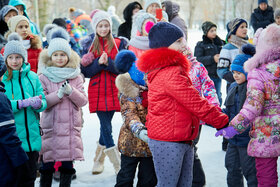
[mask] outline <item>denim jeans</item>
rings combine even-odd
[[[97,115],[100,121],[100,131],[99,144],[104,146],[105,144],[106,148],[109,148],[115,146],[112,134],[112,126],[111,122],[115,111],[106,111],[108,112],[101,111],[97,111]]]
[[[222,80],[220,78],[216,77],[210,77],[211,79],[214,83],[216,91],[220,104],[221,107],[222,104],[222,97],[221,88]]]

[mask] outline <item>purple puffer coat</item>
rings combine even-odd
[[[230,126],[233,126],[237,131],[242,132],[247,128],[251,126],[250,135],[251,139],[248,146],[248,155],[255,157],[269,158],[270,157],[278,157],[280,154],[280,83],[280,46],[264,54],[256,55],[245,63],[245,70],[249,72],[248,76],[247,97],[242,109],[238,115],[230,122]]]
[[[88,101],[87,96],[84,90],[83,84],[84,82],[82,76],[78,75],[77,77],[72,79],[68,79],[70,84],[72,88],[72,93],[68,96],[64,95],[63,99],[58,99],[57,92],[63,82],[56,83],[51,81],[43,74],[39,77],[46,96],[47,104],[47,109],[42,113],[41,122],[41,126],[43,130],[42,143],[42,147],[41,154],[43,154],[43,162],[63,161],[84,160],[83,153],[83,145],[81,137],[82,122],[81,107],[85,106]],[[72,50],[70,60],[67,65],[67,67],[75,68],[79,67],[79,58],[77,54]],[[45,49],[40,56],[40,63],[44,63],[46,65],[51,64],[47,55]]]

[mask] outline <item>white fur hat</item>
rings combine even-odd
[[[92,28],[93,28],[95,35],[96,33],[96,28],[98,23],[104,20],[108,21],[110,25],[110,30],[112,33],[112,21],[110,16],[107,12],[103,11],[99,10],[101,11],[96,12],[93,17],[92,20]]]

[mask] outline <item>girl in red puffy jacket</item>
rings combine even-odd
[[[37,73],[39,55],[42,50],[42,46],[41,42],[40,37],[31,33],[29,19],[24,16],[19,15],[13,17],[9,19],[8,23],[9,31],[8,30],[5,34],[6,39],[12,32],[17,32],[22,38],[24,47],[27,49],[28,57],[28,63],[29,61],[31,67],[31,71]],[[3,48],[2,47],[1,54],[3,54],[5,49]]]
[[[192,142],[198,134],[200,120],[217,128],[223,128],[228,122],[228,117],[224,114],[216,107],[209,104],[207,100],[199,96],[199,92],[193,87],[191,80],[188,74],[190,68],[190,64],[183,54],[186,46],[183,40],[183,32],[176,26],[172,24],[164,22],[159,22],[152,27],[149,33],[149,45],[151,49],[143,53],[137,63],[139,70],[147,73],[149,91],[148,94],[148,101],[149,105],[146,125],[149,139],[148,144],[153,156],[154,165],[158,181],[157,187],[168,186],[183,186],[188,187],[192,185],[193,155],[194,157]]]
[[[115,57],[119,50],[125,48],[124,41],[117,38],[113,38],[112,33],[112,22],[109,14],[103,11],[99,11],[93,16],[92,23],[95,33],[92,43],[88,50],[88,53],[83,56],[81,63],[82,64],[81,69],[85,77],[90,79],[88,90],[89,106],[90,113],[96,113],[100,121],[100,136],[97,145],[96,154],[94,159],[94,163],[92,171],[92,174],[98,174],[104,171],[104,159],[107,154],[114,167],[116,173],[118,173],[120,166],[120,156],[112,136],[112,128],[111,121],[115,112],[116,111],[120,111],[120,107],[118,97],[118,91],[115,85],[115,79],[119,72],[115,69],[114,62]]]

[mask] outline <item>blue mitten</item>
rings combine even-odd
[[[221,135],[225,137],[227,139],[229,139],[233,137],[238,134],[240,133],[233,128],[235,127],[230,126],[225,128],[224,128],[216,132],[215,136],[217,137]]]

